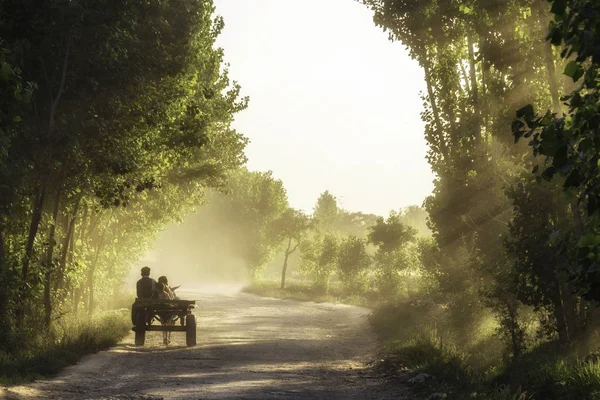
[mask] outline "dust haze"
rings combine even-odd
[[[140,261],[130,272],[125,286],[133,289],[140,274],[140,268],[147,265],[152,269],[151,276],[155,278],[164,275],[168,277],[171,286],[181,286],[179,291],[196,290],[205,293],[231,293],[239,291],[250,282],[250,275],[242,259],[236,256],[239,252],[239,241],[235,238],[240,226],[219,212],[219,204],[221,194],[210,203],[198,208],[196,212],[189,215],[180,223],[171,223],[161,232],[152,247]]]

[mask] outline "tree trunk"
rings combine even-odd
[[[70,245],[68,253],[68,263],[72,265],[73,264],[75,244],[76,244],[74,237],[75,237],[74,231],[74,227],[73,226],[73,231],[70,238]]]
[[[432,84],[431,81],[429,60],[424,56],[422,60],[424,69],[425,77],[429,99],[432,108],[432,112],[434,117],[435,127],[434,131],[435,131],[438,137],[439,144],[440,150],[445,160],[449,160],[449,155],[448,150],[443,134],[443,130],[442,125],[440,119]]]
[[[549,79],[550,92],[551,94],[553,105],[553,111],[560,114],[561,110],[560,96],[558,90],[558,85],[556,77],[556,71],[550,42],[546,42],[544,48],[545,46],[545,57]]]
[[[562,292],[563,292],[563,306],[565,317],[565,321],[567,325],[567,329],[569,337],[569,341],[575,340],[578,336],[580,332],[580,323],[578,311],[578,298],[573,294],[568,285],[564,285]]]
[[[468,51],[468,56],[470,69],[471,91],[471,96],[472,102],[474,109],[475,118],[476,122],[476,141],[481,141],[481,117],[479,99],[477,79],[476,72],[476,63],[474,55],[473,39],[471,29],[469,21],[466,26],[467,41]]]
[[[89,292],[88,295],[88,312],[90,317],[94,310],[94,275],[96,268],[99,256],[104,244],[104,240],[105,232],[103,232],[101,236],[100,241],[95,253],[95,257],[93,263],[88,271],[87,280],[87,284]]]
[[[29,267],[34,245],[42,215],[43,208],[47,191],[47,187],[49,178],[46,176],[43,178],[35,198],[31,221],[23,259],[20,295],[17,300],[16,309],[17,324],[19,328],[23,328],[24,318],[25,303],[28,297],[27,282],[29,278]]]
[[[568,309],[573,306],[571,299],[572,297],[568,291],[565,284],[560,282],[561,277],[556,276],[557,285],[554,297],[553,297],[552,301],[554,309],[554,314],[556,321],[557,331],[559,338],[560,345],[566,345],[571,341],[570,328],[570,323],[572,319],[569,314],[573,312]]]
[[[36,197],[32,214],[32,217],[29,229],[28,239],[25,248],[22,271],[22,279],[23,283],[27,282],[29,270],[29,265],[33,249],[34,242],[38,231],[41,218],[47,190],[48,178],[44,178],[41,183],[38,193]]]
[[[57,281],[57,289],[61,289],[64,285],[64,276],[66,268],[67,256],[72,245],[73,241],[74,228],[80,204],[81,198],[79,198],[75,204],[72,215],[67,225],[68,225],[62,248],[59,266]]]
[[[465,82],[465,86],[468,93],[471,93],[471,90],[469,82],[469,78],[462,62],[460,62],[459,65]]]
[[[17,323],[19,327],[23,327],[25,303],[28,296],[27,289],[27,283],[29,271],[29,266],[35,240],[39,227],[51,172],[50,167],[53,158],[52,145],[51,140],[48,145],[47,158],[41,165],[47,165],[46,171],[42,176],[42,180],[40,186],[34,205],[27,243],[26,243],[22,269],[22,282],[21,295],[18,297],[16,309]],[[60,85],[55,98],[53,98],[51,90],[49,95],[50,107],[48,118],[48,136],[51,137],[55,129],[55,121],[56,111],[61,97],[64,91],[68,69],[68,60],[70,55],[71,43],[71,39],[69,35],[66,39],[66,46],[62,69]],[[48,88],[52,87],[51,83],[47,80]]]
[[[61,75],[61,79],[57,93],[55,99],[53,99],[51,94],[51,102],[49,118],[49,124],[48,129],[50,133],[53,133],[55,128],[55,122],[56,110],[60,101],[61,96],[64,92],[68,70],[68,63],[70,54],[71,44],[71,39],[70,35],[66,37],[66,43],[65,54],[63,60],[62,70]],[[50,85],[50,82],[47,83]]]
[[[55,245],[55,235],[62,190],[62,183],[57,191],[52,217],[52,222],[49,229],[48,238],[49,243],[44,263],[45,268],[44,281],[44,308],[45,312],[44,317],[44,325],[47,331],[50,329],[51,319],[52,314],[51,281],[53,266],[53,257]]]
[[[560,97],[558,89],[558,83],[556,75],[556,71],[553,53],[552,52],[552,45],[549,41],[545,39],[546,33],[548,29],[548,15],[547,2],[540,0],[537,5],[539,21],[542,33],[542,38],[544,49],[544,59],[548,76],[548,81],[553,107],[553,111],[560,114],[561,110]]]
[[[582,218],[578,199],[573,199],[570,203],[571,210],[573,215],[573,219],[575,228],[575,232],[579,238],[585,235],[585,226]]]
[[[479,106],[480,118],[480,124],[486,133],[487,133],[488,122],[491,116],[490,116],[487,98],[488,98],[488,90],[487,83],[488,75],[486,71],[485,61],[481,53],[480,59],[481,81],[481,97]],[[480,50],[483,46],[483,39],[480,37],[479,48]],[[491,145],[491,133],[489,139]]]
[[[557,330],[558,335],[560,344],[565,345],[569,342],[569,338],[568,329],[566,321],[565,316],[563,305],[561,301],[555,301],[553,306],[554,308],[554,314],[556,322]]]
[[[82,291],[81,287],[77,287],[73,289],[73,293],[72,308],[74,314],[77,315],[79,307],[79,302],[81,301],[81,297]]]
[[[285,252],[284,265],[283,263],[282,273],[281,284],[280,289],[283,290],[285,289],[285,281],[288,263],[288,259],[289,257],[292,239],[290,237],[289,239],[287,248]]]
[[[101,212],[98,212],[94,213],[91,209],[91,214],[89,219],[89,223],[87,229],[88,229],[87,236],[90,237],[94,235],[95,231],[98,226],[99,225]],[[82,236],[83,238],[83,233]]]
[[[510,326],[511,342],[513,356],[517,357],[521,355],[523,347],[523,337],[521,333],[521,328],[518,319],[518,306],[516,301],[507,300],[507,309],[510,322],[509,321]]]
[[[9,312],[8,307],[8,285],[5,281],[6,277],[5,256],[3,231],[4,227],[3,226],[2,219],[0,216],[0,287],[4,288],[0,292],[0,321],[8,321]],[[7,330],[0,327],[0,343],[6,339],[5,334]]]
[[[583,332],[588,329],[591,318],[590,308],[590,304],[586,301],[579,298],[578,301],[578,306],[577,310],[578,320],[580,324],[580,328]]]
[[[5,246],[3,233],[4,227],[4,225],[1,216],[0,218],[0,277],[2,277],[4,273],[5,263]]]
[[[62,273],[66,272],[66,265],[73,265],[74,259],[75,239],[75,228],[73,227],[73,231],[70,237],[69,248],[66,262]],[[63,279],[63,287],[67,290],[73,290],[73,286],[71,285],[71,281],[70,276],[66,275]],[[73,222],[73,226],[75,227],[75,222]]]
[[[292,238],[289,238],[287,248],[285,252],[284,265],[283,263],[282,274],[281,285],[280,289],[282,290],[285,289],[285,282],[288,263],[289,256],[295,252],[299,245],[299,240],[298,242],[294,247],[294,248],[290,250],[292,242]]]
[[[458,148],[453,146],[457,146],[458,142],[458,130],[456,124],[456,115],[453,108],[451,106],[448,101],[443,101],[443,109],[447,116],[450,127],[450,138],[451,148]],[[444,93],[447,98],[451,98],[450,90],[448,88],[444,88]]]
[[[94,301],[94,276],[95,268],[90,268],[88,272],[87,280],[88,294],[88,298],[87,307],[88,315],[90,318],[93,313],[94,307],[95,306]]]
[[[86,232],[88,211],[88,207],[86,203],[84,203],[84,209],[81,221],[81,227],[78,236],[79,240],[83,241],[83,238]]]

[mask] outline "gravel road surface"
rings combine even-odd
[[[185,333],[172,332],[172,343],[167,347],[162,345],[162,332],[147,332],[146,347],[134,347],[132,334],[114,348],[84,358],[76,365],[69,367],[52,379],[7,389],[0,396],[7,399],[161,400],[195,399],[412,399],[408,388],[389,383],[368,366],[376,356],[375,340],[367,319],[370,310],[353,306],[309,303],[258,297],[253,295],[236,293],[230,295],[181,292],[181,298],[199,299],[196,313],[198,321],[198,346],[191,348],[185,347]]]

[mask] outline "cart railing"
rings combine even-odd
[[[135,307],[146,308],[154,310],[168,310],[179,309],[184,310],[195,307],[196,300],[170,300],[148,299],[137,299],[133,305]]]

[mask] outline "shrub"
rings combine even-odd
[[[9,384],[31,381],[41,377],[48,376],[56,373],[66,366],[76,363],[79,359],[85,355],[98,352],[116,344],[129,332],[131,325],[129,313],[125,312],[112,312],[99,315],[91,319],[77,319],[71,320],[57,327],[53,338],[49,337],[35,346],[12,353],[0,353],[0,383]]]

